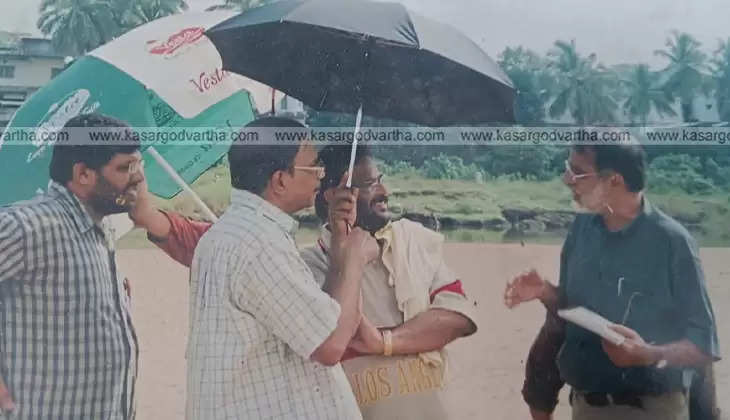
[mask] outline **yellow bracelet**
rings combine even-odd
[[[384,343],[384,348],[383,355],[386,356],[391,356],[392,354],[393,347],[392,338],[392,331],[387,329],[382,331],[382,335]]]

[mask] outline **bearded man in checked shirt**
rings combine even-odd
[[[144,180],[139,144],[130,139],[131,144],[109,145],[55,145],[49,171],[51,182],[47,192],[29,201],[16,203],[0,210],[0,407],[9,418],[23,420],[126,420],[134,418],[134,387],[137,374],[138,347],[130,313],[129,301],[115,266],[113,233],[103,216],[127,212],[135,203],[138,185]],[[126,123],[100,114],[85,114],[73,118],[64,125],[70,135],[84,135],[83,130],[131,132]]]
[[[363,229],[378,240],[378,258],[365,265],[362,271],[362,320],[342,359],[342,364],[364,419],[387,419],[440,420],[451,418],[444,394],[447,384],[447,370],[448,358],[444,348],[451,341],[476,332],[472,302],[466,298],[461,283],[445,264],[441,250],[444,237],[418,224],[407,220],[392,221],[387,208],[388,193],[368,148],[359,146],[353,174],[353,187],[357,189],[357,208],[356,229]],[[209,229],[209,224],[190,220],[176,214],[157,211],[144,201],[138,213],[132,215],[138,225],[147,229],[151,239],[176,260],[188,266],[200,236]],[[336,185],[348,168],[350,146],[328,146],[318,154],[326,170],[321,192],[317,195],[317,213],[323,221],[328,221]],[[333,230],[331,224],[325,224],[316,245],[302,250],[302,255],[318,284],[326,284],[327,275],[333,264]]]

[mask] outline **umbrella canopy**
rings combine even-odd
[[[253,85],[237,75],[223,71],[221,59],[216,49],[203,34],[205,29],[230,17],[232,13],[198,13],[171,16],[140,27],[82,57],[37,92],[17,111],[5,132],[10,135],[16,128],[33,128],[37,133],[58,131],[69,119],[82,113],[99,112],[124,120],[134,127],[213,127],[236,130],[253,119],[255,115],[249,94],[241,88]],[[23,173],[22,182],[3,182],[0,187],[0,205],[29,198],[39,190],[45,190],[49,179],[48,170],[51,154],[51,143],[30,145],[4,144],[0,138],[0,179],[12,179]],[[157,150],[189,184],[227,153],[229,143],[222,142],[214,145],[204,144],[197,146],[154,145]],[[169,199],[181,188],[145,153],[146,172],[151,192]]]
[[[354,113],[362,106],[364,114],[432,126],[497,122],[513,122],[514,89],[508,77],[488,55],[471,40],[452,27],[425,18],[408,10],[400,4],[386,2],[327,0],[282,1],[246,11],[207,30],[206,34],[215,45],[223,58],[223,68],[251,78],[282,91],[317,110]]]

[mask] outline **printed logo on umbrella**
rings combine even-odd
[[[166,57],[172,56],[184,46],[193,44],[200,39],[204,37],[204,27],[191,27],[183,29],[172,35],[165,41],[151,40],[147,42],[147,51],[151,54],[160,55]]]
[[[45,115],[39,120],[35,138],[32,144],[38,148],[35,151],[28,154],[26,161],[29,163],[39,157],[47,147],[54,142],[48,142],[42,140],[51,137],[51,134],[59,131],[69,120],[77,115],[94,112],[100,107],[100,103],[96,101],[89,103],[91,99],[91,93],[86,89],[76,89],[51,105]]]

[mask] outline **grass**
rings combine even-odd
[[[450,217],[460,221],[488,220],[502,218],[501,207],[541,208],[547,210],[571,210],[570,194],[558,179],[546,182],[499,179],[489,180],[484,182],[428,179],[411,173],[391,176],[385,180],[391,194],[390,204],[395,213],[412,212]],[[652,203],[690,228],[704,246],[730,246],[730,225],[727,221],[730,204],[730,192],[721,191],[708,195],[690,195],[681,191],[669,193],[653,193],[650,189],[648,196]],[[191,186],[217,215],[229,207],[230,189],[228,169],[224,166],[218,166],[205,173]],[[445,233],[450,241],[489,242],[508,240],[499,232],[491,232],[486,230],[459,229]],[[205,219],[192,200],[184,192],[171,200],[156,199],[160,208],[177,212],[199,219]],[[135,231],[126,236],[119,246],[126,247],[146,247],[148,243],[142,232]],[[311,225],[309,229],[303,229],[296,239],[303,244],[313,242],[317,232]],[[544,237],[530,239],[539,242],[560,242],[561,234],[549,234]]]

